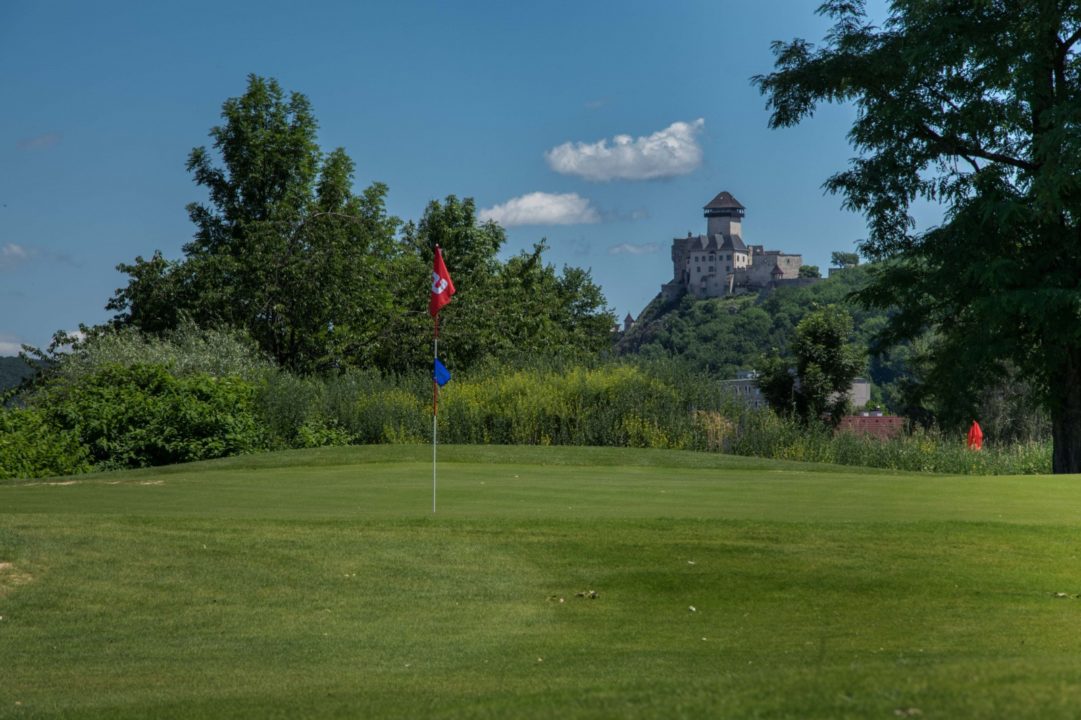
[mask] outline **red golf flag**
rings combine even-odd
[[[982,430],[977,422],[974,420],[968,434],[967,441],[968,448],[974,450],[982,450],[983,435]]]
[[[445,265],[439,246],[436,246],[433,266],[431,296],[429,307],[429,313],[434,317],[438,314],[439,310],[451,301],[451,297],[455,292],[455,288]]]

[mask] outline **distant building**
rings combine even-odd
[[[669,299],[688,293],[697,298],[719,297],[786,284],[807,284],[814,279],[799,278],[802,256],[777,250],[767,250],[761,245],[746,245],[742,236],[742,222],[746,210],[729,192],[721,192],[703,208],[707,224],[707,234],[673,239],[671,253],[673,264],[673,279],[662,287],[662,295]]]
[[[765,407],[766,403],[756,383],[758,374],[754,371],[739,371],[735,379],[723,381],[723,386],[729,395],[746,406],[756,409]]]
[[[757,373],[753,371],[739,371],[736,378],[723,381],[724,387],[730,396],[745,405],[757,409],[767,405],[757,385]],[[847,396],[851,407],[857,409],[865,407],[870,402],[870,384],[866,379],[858,378],[853,381]]]
[[[633,327],[635,320],[629,312],[624,319],[623,327],[623,331],[626,332],[630,330]]]

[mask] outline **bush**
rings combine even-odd
[[[160,365],[168,368],[171,374],[178,376],[202,374],[218,377],[237,376],[253,382],[273,368],[273,363],[260,352],[254,342],[245,333],[232,329],[201,329],[192,324],[184,324],[163,338],[142,334],[134,328],[109,329],[91,335],[77,344],[73,352],[56,356],[57,363],[55,371],[65,382],[73,383],[108,366]]]
[[[80,442],[75,432],[57,430],[49,424],[41,411],[33,408],[11,409],[0,409],[0,479],[42,477],[75,474],[89,471],[91,467],[89,451]]]
[[[214,377],[201,373],[176,378],[165,366],[136,364],[129,367],[108,364],[74,383],[55,381],[31,399],[34,405],[42,409],[51,427],[75,434],[87,449],[95,465],[104,469],[140,467],[208,459],[249,452],[266,447],[265,435],[254,413],[254,386],[238,377]]]

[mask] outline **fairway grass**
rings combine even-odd
[[[438,512],[432,515],[430,448],[381,446],[270,454],[165,468],[0,485],[0,718],[324,718],[572,718],[597,717],[658,718],[1076,718],[1081,706],[1081,480],[1075,476],[975,477],[938,476],[807,465],[699,453],[582,448],[447,447],[440,450]]]

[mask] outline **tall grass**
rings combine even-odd
[[[989,475],[1049,473],[1051,469],[1051,446],[1049,442],[1036,442],[990,445],[979,452],[967,448],[963,437],[920,428],[891,440],[845,433],[834,433],[824,425],[805,426],[793,420],[780,417],[768,410],[742,412],[732,423],[722,450],[734,454],[779,459],[951,474],[978,474]]]
[[[779,459],[954,474],[1026,474],[1051,472],[1050,443],[995,444],[978,453],[966,449],[963,438],[921,429],[892,440],[834,432],[822,425],[805,425],[767,410],[751,410],[734,404],[716,382],[669,367],[605,364],[594,367],[552,365],[523,368],[487,368],[482,372],[457,377],[439,393],[439,437],[442,442],[477,444],[576,445],[686,449]],[[280,447],[308,447],[319,445],[429,442],[431,437],[432,387],[428,375],[388,376],[372,371],[348,373],[328,378],[298,378],[283,372],[268,376],[262,392],[263,413]]]
[[[481,444],[574,445],[683,449],[803,461],[946,473],[1003,474],[1050,472],[1050,443],[1017,443],[990,447],[979,454],[966,450],[961,438],[923,430],[892,441],[833,434],[824,426],[806,426],[764,410],[754,411],[735,404],[720,383],[677,362],[568,364],[564,362],[527,361],[516,365],[488,365],[460,373],[440,392],[439,435],[442,442]],[[61,359],[50,383],[74,389],[89,382],[105,367],[162,366],[177,377],[241,378],[252,390],[251,409],[266,447],[282,449],[337,445],[423,443],[431,439],[432,383],[427,371],[397,376],[373,370],[356,370],[319,377],[300,377],[272,365],[244,335],[186,327],[165,338],[151,338],[127,329],[90,338],[80,350]],[[9,474],[58,472],[56,464],[41,461],[56,450],[43,444],[55,435],[33,429],[30,415],[12,415],[0,422],[0,462]],[[85,467],[85,455],[73,454],[71,467]]]
[[[573,368],[560,372],[537,369],[509,371],[490,377],[464,380],[445,393],[440,414],[442,436],[450,442],[549,445],[592,445],[642,447],[685,448],[692,443],[692,423],[684,399],[676,389],[629,365],[610,365],[595,369]]]

